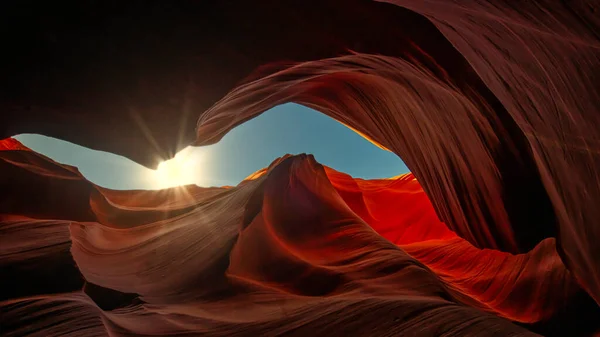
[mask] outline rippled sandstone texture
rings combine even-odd
[[[2,327],[10,336],[36,332],[40,335],[160,335],[167,334],[248,335],[305,334],[372,335],[526,335],[534,332],[551,335],[589,335],[598,330],[600,291],[600,235],[599,218],[600,182],[596,170],[599,159],[600,54],[598,4],[592,1],[406,1],[342,1],[180,2],[177,6],[162,2],[129,2],[125,4],[79,2],[67,10],[48,5],[32,6],[25,1],[3,4],[12,32],[4,40],[13,62],[5,63],[1,101],[0,136],[34,131],[121,154],[147,165],[187,144],[213,144],[233,127],[275,105],[290,101],[304,104],[333,117],[400,156],[414,174],[389,180],[361,181],[323,167],[307,156],[284,157],[236,187],[117,192],[99,188],[84,180],[75,169],[56,164],[9,139],[2,141],[0,156],[0,250],[2,274]]]

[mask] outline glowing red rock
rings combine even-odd
[[[30,205],[29,200],[3,196],[0,201],[1,266],[13,276],[4,280],[1,306],[9,335],[23,335],[39,330],[48,335],[69,334],[172,334],[184,332],[219,336],[235,332],[253,334],[278,334],[283,332],[368,335],[379,330],[382,335],[404,333],[431,335],[529,334],[508,320],[530,324],[554,319],[582,292],[559,258],[552,239],[545,240],[529,253],[518,255],[474,247],[440,223],[429,200],[412,174],[381,180],[356,179],[316,163],[311,156],[288,156],[278,159],[267,169],[232,188],[204,188],[189,186],[157,191],[114,191],[98,187],[84,180],[77,171],[29,151],[11,138],[0,142],[0,169],[12,169],[11,183],[24,191],[51,184],[54,194],[42,194],[36,202],[42,205],[56,199],[73,206],[71,198],[88,200],[87,207],[59,208],[30,207],[28,215],[6,214],[7,209],[21,210]],[[24,325],[18,318],[27,313],[32,323]]]
[[[155,192],[105,190],[88,182],[73,168],[59,165],[6,139],[0,146],[0,247],[2,278],[2,329],[10,335],[89,335],[236,334],[443,335],[528,335],[529,330],[552,335],[592,335],[598,328],[600,293],[600,228],[599,125],[600,21],[594,1],[503,2],[460,0],[389,0],[388,4],[355,0],[333,1],[184,2],[180,6],[123,4],[119,11],[104,2],[74,7],[78,24],[63,19],[63,11],[50,2],[38,13],[25,6],[11,4],[7,21],[13,28],[4,41],[13,59],[2,80],[7,88],[0,102],[0,136],[7,137],[22,132],[39,132],[122,154],[151,166],[156,158],[188,144],[213,144],[231,128],[276,105],[293,100],[330,115],[403,158],[419,183],[409,175],[392,180],[360,181],[323,167],[307,156],[282,158],[236,187],[211,189],[192,187]],[[194,134],[192,123],[204,109]]]

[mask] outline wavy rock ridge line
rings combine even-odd
[[[9,335],[129,335],[197,334],[218,335],[336,334],[381,335],[589,335],[599,330],[600,274],[599,179],[599,107],[600,23],[594,1],[555,2],[395,0],[385,4],[359,0],[306,2],[303,6],[289,2],[233,3],[245,15],[221,14],[210,20],[201,20],[193,13],[233,13],[212,2],[207,8],[190,3],[177,10],[153,4],[137,22],[121,12],[113,22],[90,17],[99,28],[74,30],[48,19],[48,33],[37,35],[35,26],[24,29],[39,44],[15,45],[11,50],[28,52],[8,72],[10,95],[1,97],[0,134],[4,136],[33,130],[120,153],[150,165],[155,153],[194,142],[199,145],[217,142],[229,129],[283,102],[298,102],[329,115],[402,157],[414,174],[389,180],[361,181],[323,167],[307,156],[283,157],[235,188],[187,188],[158,191],[109,191],[85,181],[74,168],[57,164],[8,138],[0,146],[0,228],[2,273],[16,276],[2,279],[2,329]],[[206,35],[214,23],[224,31],[225,43]],[[160,43],[143,38],[135,22],[153,32]],[[28,23],[29,10],[17,10],[14,21]],[[97,10],[82,10],[82,18],[112,9],[99,4]],[[142,125],[142,134],[129,138],[133,120]],[[195,137],[188,122],[209,106],[199,118]],[[109,43],[94,35],[97,30],[107,33]],[[280,17],[267,17],[273,7],[280,9]],[[49,65],[45,76],[39,76],[39,64]],[[305,18],[306,27],[293,24],[298,16]],[[135,3],[123,10],[138,13]],[[194,46],[209,46],[209,53]],[[215,84],[214,74],[224,75]]]
[[[185,333],[219,335],[335,333],[366,335],[416,335],[529,335],[528,331],[509,322],[536,323],[555,319],[581,291],[556,254],[553,238],[544,241],[528,254],[515,255],[474,247],[440,222],[422,188],[411,173],[387,180],[360,180],[320,165],[310,156],[288,156],[278,159],[267,170],[233,188],[202,188],[193,186],[157,191],[112,191],[92,185],[71,167],[61,165],[29,150],[12,139],[2,141],[2,172],[12,170],[10,177],[3,176],[3,186],[12,186],[11,196],[1,199],[2,269],[10,272],[11,279],[3,279],[1,307],[8,336],[81,334],[92,335],[168,335]],[[36,210],[26,197],[33,186],[53,185],[54,194],[40,194]],[[46,207],[55,200],[71,205],[71,198],[88,201],[85,209]],[[6,214],[7,209],[29,209],[17,215]]]
[[[288,157],[275,162],[265,174],[231,189],[206,189],[192,187],[153,192],[122,192],[100,189],[85,181],[76,171],[24,149],[14,140],[3,141],[9,149],[2,152],[3,172],[9,166],[18,171],[10,177],[16,190],[27,190],[30,184],[55,184],[61,194],[42,196],[41,205],[46,199],[88,195],[89,206],[85,215],[70,214],[68,208],[57,214],[56,209],[32,211],[26,214],[2,216],[2,264],[14,277],[1,288],[6,290],[1,304],[9,335],[81,333],[102,335],[106,333],[149,335],[153,334],[198,333],[212,335],[317,331],[329,334],[341,328],[348,332],[394,334],[399,332],[460,334],[488,327],[493,333],[527,333],[510,323],[458,304],[467,303],[476,306],[482,303],[442,280],[400,248],[376,234],[363,219],[370,219],[375,229],[388,238],[407,231],[395,226],[393,234],[380,226],[396,212],[383,209],[367,209],[369,202],[376,202],[381,193],[413,201],[402,214],[415,220],[406,223],[426,229],[393,240],[421,254],[427,254],[432,248],[409,245],[415,242],[439,242],[431,246],[439,249],[455,242],[457,237],[440,223],[418,184],[410,174],[388,181],[358,181],[317,164],[310,156]],[[569,285],[571,281],[560,264],[556,283]],[[531,309],[540,315],[552,314],[552,305]],[[370,315],[371,324],[349,318]],[[25,313],[36,313],[25,323],[17,318]],[[330,324],[335,318],[344,320],[339,326]],[[375,318],[385,313],[387,324]],[[414,319],[435,324],[411,324]],[[15,198],[11,209],[18,209],[19,200]],[[461,326],[472,319],[481,323]],[[532,320],[526,312],[519,320]],[[53,218],[58,220],[39,220],[35,218]]]
[[[599,302],[600,292],[598,229],[594,224],[599,215],[595,201],[600,198],[600,183],[594,169],[598,163],[598,72],[600,43],[596,35],[600,26],[592,4],[581,3],[570,7],[550,1],[516,7],[471,1],[428,1],[417,3],[409,1],[390,1],[422,14],[431,20],[466,59],[465,76],[453,76],[437,62],[442,60],[415,47],[429,62],[420,61],[410,54],[404,58],[358,54],[331,59],[307,62],[254,76],[253,80],[235,89],[200,117],[197,130],[197,144],[207,144],[215,141],[234,126],[275,105],[290,101],[306,105],[334,117],[402,157],[421,182],[430,196],[441,219],[460,236],[481,248],[492,248],[515,253],[527,251],[544,238],[557,236],[560,240],[559,251],[583,287]],[[480,77],[487,89],[469,71],[470,66]]]

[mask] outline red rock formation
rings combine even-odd
[[[331,116],[402,157],[420,184],[409,175],[386,181],[359,181],[320,166],[311,157],[285,157],[237,187],[209,189],[190,187],[155,192],[103,190],[84,180],[74,168],[59,165],[6,139],[0,147],[1,269],[15,278],[2,280],[3,328],[16,336],[37,330],[40,335],[130,333],[145,335],[186,333],[223,335],[297,333],[396,335],[528,334],[527,329],[545,334],[592,334],[597,328],[600,277],[599,176],[599,107],[600,23],[594,1],[557,2],[390,0],[386,3],[355,1],[294,1],[142,3],[79,2],[67,11],[49,3],[38,9],[21,2],[4,5],[12,29],[4,40],[12,60],[1,79],[9,89],[1,92],[0,137],[23,132],[38,132],[124,155],[148,165],[193,141],[198,145],[216,142],[231,128],[276,105],[293,100]],[[200,114],[195,136],[192,125]]]
[[[385,180],[360,180],[317,164],[311,156],[283,157],[272,164],[270,168],[233,188],[204,188],[189,186],[157,191],[112,191],[89,184],[74,168],[61,165],[27,149],[12,139],[1,141],[0,164],[3,187],[12,186],[12,190],[0,198],[0,266],[12,277],[3,279],[0,307],[4,317],[4,330],[12,337],[36,332],[42,335],[169,334],[186,333],[211,335],[299,333],[378,335],[416,334],[421,335],[457,335],[530,334],[524,329],[511,324],[509,320],[528,324],[561,321],[561,314],[571,305],[587,309],[578,302],[583,293],[556,253],[554,239],[546,239],[530,252],[518,255],[474,247],[447,228],[437,217],[431,204],[412,173]],[[26,198],[34,188],[54,193],[41,193],[34,205]],[[588,330],[595,326],[584,320]],[[67,207],[56,207],[57,201]]]

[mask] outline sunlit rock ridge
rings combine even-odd
[[[369,336],[513,336],[544,335],[592,336],[599,332],[600,272],[600,178],[596,172],[600,158],[600,53],[598,4],[592,1],[540,1],[400,0],[383,2],[351,1],[178,2],[79,2],[66,10],[50,2],[32,10],[26,2],[10,2],[3,14],[15,33],[5,38],[11,60],[1,80],[9,89],[1,96],[0,144],[0,264],[2,270],[0,309],[3,336],[146,336],[171,335],[242,336],[310,335]],[[113,191],[89,183],[74,167],[64,166],[26,148],[10,136],[22,133],[39,133],[126,156],[150,167],[185,146],[213,144],[234,127],[286,101],[302,104],[332,117],[401,157],[413,173],[383,180],[359,180],[319,164],[311,155],[284,155],[234,187],[205,188],[190,186],[154,191]]]

